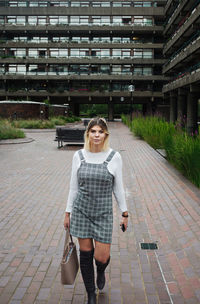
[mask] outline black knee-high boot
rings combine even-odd
[[[106,263],[104,263],[104,264],[95,259],[95,261],[97,268],[97,285],[100,290],[102,290],[104,288],[105,284],[105,270],[110,261],[110,256]]]
[[[94,283],[94,268],[93,263],[94,249],[90,251],[81,251],[80,249],[80,267],[84,283],[88,296],[88,304],[96,304],[95,281]]]

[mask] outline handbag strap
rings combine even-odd
[[[74,244],[72,236],[69,232],[68,228],[66,231],[65,240],[63,254],[63,258],[65,256],[67,251],[68,251],[69,245],[69,236],[71,240],[72,245],[73,244]]]

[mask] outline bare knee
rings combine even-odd
[[[98,255],[96,256],[95,254],[95,259],[100,262],[104,264],[107,263],[108,260],[110,256],[102,256]]]
[[[83,239],[79,238],[78,240],[79,242],[79,246],[81,251],[90,251],[94,248],[93,244],[93,240],[91,239]]]
[[[104,264],[107,263],[108,260],[110,256],[110,244],[101,243],[96,241],[95,242],[95,251],[94,256],[96,260]]]

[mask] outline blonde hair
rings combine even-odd
[[[99,126],[104,132],[106,135],[103,146],[102,151],[107,151],[109,148],[109,133],[107,123],[105,119],[100,117],[96,117],[96,118],[91,119],[88,124],[87,128],[84,135],[84,149],[90,151],[90,147],[89,134],[90,129],[95,126]]]

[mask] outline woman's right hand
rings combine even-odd
[[[65,215],[64,222],[64,226],[65,230],[68,229],[69,231],[70,227],[70,213],[66,212]]]

